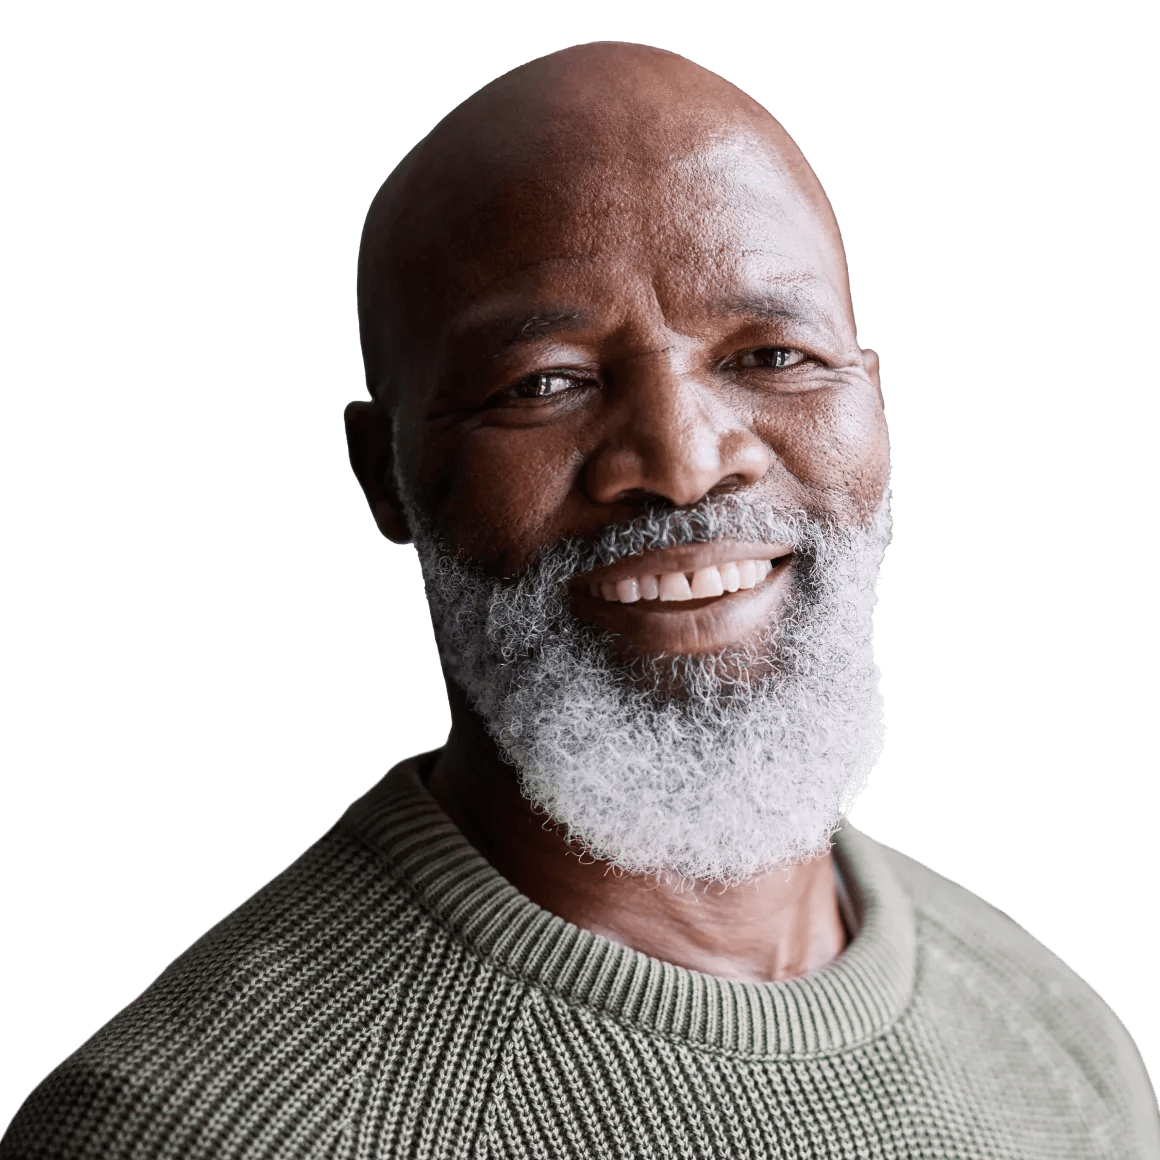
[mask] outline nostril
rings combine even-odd
[[[722,495],[742,490],[751,485],[753,481],[741,474],[733,474],[725,477],[717,483],[709,494],[714,495]]]
[[[673,510],[677,506],[669,497],[655,493],[649,493],[642,502],[642,506],[651,512],[654,511],[659,513]]]
[[[677,506],[669,498],[645,488],[630,488],[620,492],[612,499],[614,504],[639,507],[649,512],[661,512],[669,510]]]

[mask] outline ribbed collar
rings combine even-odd
[[[824,969],[800,978],[765,984],[732,981],[674,966],[586,931],[542,909],[510,884],[471,846],[420,781],[418,758],[397,765],[378,785],[349,809],[339,826],[355,833],[379,852],[391,874],[411,891],[418,904],[457,938],[500,969],[595,1014],[704,1049],[765,1058],[801,1058],[850,1049],[880,1034],[901,1014],[910,999],[915,977],[915,921],[912,907],[875,843],[846,824],[836,838],[835,855],[861,921],[859,933],[841,956]]]

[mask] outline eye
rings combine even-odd
[[[555,396],[582,385],[582,381],[574,376],[551,372],[546,372],[528,376],[509,389],[509,395],[518,398],[545,398]]]
[[[780,347],[767,347],[747,352],[739,356],[734,365],[743,369],[760,368],[781,369],[797,365],[805,360],[805,355],[798,351]]]

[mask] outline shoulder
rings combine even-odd
[[[969,891],[901,853],[858,834],[858,841],[871,843],[913,904],[916,918],[920,979],[924,971],[926,993],[954,994],[957,1000],[973,997],[980,1005],[1001,1003],[1007,1026],[1032,1026],[1061,1049],[1097,1089],[1135,1121],[1140,1138],[1150,1140],[1160,1150],[1160,1130],[1156,1102],[1144,1064],[1127,1030],[1100,996],[1052,952],[1001,911]],[[955,987],[941,988],[937,976],[955,975]]]
[[[1003,976],[1029,1000],[1038,997],[1078,1005],[1103,1025],[1116,1019],[1095,992],[1059,959],[1007,915],[963,887],[888,846],[873,843],[914,906],[924,943],[936,938],[949,947],[957,947],[961,955]]]
[[[191,947],[145,992],[51,1074],[25,1103],[0,1144],[1,1160],[291,1160],[368,1149],[376,1155],[451,1154],[451,1146],[430,1153],[428,1136],[452,1142],[457,1155],[468,1149],[507,1036],[521,1016],[525,986],[461,938],[455,920],[465,908],[460,883],[480,859],[418,784],[412,761],[391,772],[302,857]]]
[[[341,1124],[343,1093],[357,1073],[368,1030],[389,1006],[420,953],[415,946],[431,935],[423,914],[357,836],[337,826],[297,861],[187,950],[138,998],[45,1079],[25,1103],[0,1144],[1,1157],[180,1157],[233,1155],[236,1142],[249,1139],[245,1155],[283,1155],[271,1142],[278,1133],[316,1135],[320,1143]]]

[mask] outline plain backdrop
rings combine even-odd
[[[846,238],[861,340],[880,351],[894,453],[895,536],[881,580],[876,636],[888,711],[888,746],[854,822],[987,898],[1063,957],[1110,1002],[1160,1076],[1156,845],[1157,304],[1151,5],[1140,3],[733,3],[441,4],[43,1],[7,6],[0,38],[3,131],[2,300],[0,751],[0,1125],[44,1074],[143,989],[187,945],[295,858],[398,758],[440,744],[448,722],[414,553],[378,537],[346,463],[340,412],[363,393],[353,294],[362,214],[379,183],[415,141],[460,100],[510,66],[574,42],[637,40],[679,51],[739,84],[783,120],[828,189]]]

